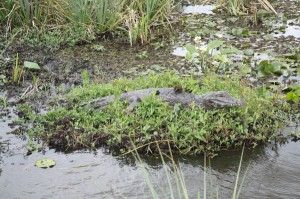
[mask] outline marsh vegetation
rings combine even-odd
[[[297,128],[291,131],[284,131],[287,125],[297,126],[299,122],[299,100],[300,94],[299,71],[300,34],[299,1],[269,2],[265,0],[250,1],[246,0],[225,0],[213,2],[209,14],[186,14],[182,11],[186,5],[192,5],[173,0],[76,0],[72,1],[54,0],[45,1],[37,0],[0,0],[0,89],[0,113],[2,118],[0,124],[8,128],[8,123],[13,121],[14,133],[26,141],[26,153],[30,154],[45,150],[49,152],[48,146],[68,152],[81,149],[106,150],[114,154],[127,154],[136,151],[137,159],[147,171],[152,170],[143,163],[145,157],[160,157],[163,169],[169,169],[176,172],[167,171],[165,175],[176,174],[168,178],[168,196],[172,196],[172,186],[182,187],[181,192],[183,198],[200,196],[199,190],[189,193],[180,168],[173,158],[166,164],[162,156],[170,158],[171,154],[204,154],[211,159],[223,151],[240,150],[243,144],[251,151],[270,144],[272,149],[278,147],[277,143],[300,140]],[[81,104],[96,98],[150,87],[177,87],[196,94],[200,94],[220,90],[225,90],[235,97],[244,99],[245,106],[225,109],[205,110],[194,107],[184,108],[179,105],[172,107],[161,101],[154,95],[144,100],[129,114],[126,110],[128,102],[114,101],[104,110],[95,110],[88,106],[83,108]],[[158,197],[151,182],[154,178],[149,178],[149,188],[153,198]],[[183,53],[179,56],[169,55],[176,48],[182,49]],[[2,146],[6,146],[7,142],[0,137],[0,152],[5,151]],[[253,195],[254,190],[245,190],[248,197]],[[286,197],[294,197],[298,194],[288,193]],[[238,163],[239,159],[233,159],[230,164]],[[181,156],[193,159],[200,156]],[[211,197],[214,197],[215,189],[211,189]],[[235,188],[234,194],[239,195],[240,191]],[[201,2],[194,1],[201,8]],[[257,197],[265,197],[261,192]],[[263,152],[258,152],[266,159]],[[264,172],[268,167],[258,171]],[[256,172],[250,174],[257,177]],[[297,187],[290,186],[294,191]]]

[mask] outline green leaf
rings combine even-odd
[[[269,40],[273,40],[274,38],[275,37],[271,34],[268,34],[264,36],[264,39]]]
[[[192,62],[194,58],[193,54],[191,54],[188,50],[185,56],[185,60],[186,59],[190,62]]]
[[[221,55],[218,54],[214,55],[214,57],[215,59],[220,61],[221,62],[225,63],[229,62],[229,60],[227,56],[228,55]]]
[[[38,64],[34,62],[24,61],[24,66],[25,68],[34,69],[40,69],[39,65]]]
[[[40,168],[51,168],[55,166],[56,164],[55,160],[51,159],[41,159],[36,161],[35,165]]]
[[[191,53],[192,54],[197,52],[197,50],[195,46],[190,44],[187,44],[186,47],[187,51]]]
[[[206,25],[211,28],[215,27],[217,24],[214,22],[209,21]]]
[[[293,90],[300,90],[300,85],[294,83],[294,84],[289,85],[289,87]]]
[[[282,67],[282,63],[277,61],[274,61],[270,63],[274,66],[273,73],[278,76],[279,76],[283,74]]]
[[[249,29],[243,29],[242,32],[242,36],[249,36]]]
[[[227,18],[227,21],[229,21],[233,23],[237,21],[239,19],[237,17],[233,17],[231,18]]]
[[[298,54],[289,54],[282,56],[288,59],[300,60],[300,53]]]
[[[260,62],[258,66],[259,76],[269,76],[273,74],[274,70],[274,65],[269,63],[269,61],[268,60],[264,60]]]
[[[232,34],[233,35],[237,35],[235,36],[240,35],[243,33],[243,29],[241,28],[233,28],[231,32]]]
[[[207,50],[209,51],[216,48],[220,47],[223,43],[223,41],[219,40],[214,40],[210,42],[209,42],[207,46]]]
[[[240,74],[245,75],[251,73],[251,67],[248,65],[244,66],[244,67],[240,69]]]
[[[294,101],[292,102],[297,103],[299,100],[299,96],[296,92],[292,91],[291,91],[287,93],[286,96],[286,100],[289,101]]]
[[[246,49],[244,52],[245,55],[248,56],[252,56],[254,54],[254,50],[252,49]]]
[[[220,50],[221,54],[231,54],[239,52],[238,51],[238,49],[237,48],[230,46],[232,47],[225,48],[221,48]]]

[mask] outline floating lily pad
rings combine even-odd
[[[55,160],[51,159],[41,159],[36,161],[35,165],[40,168],[51,168],[55,166],[56,164]]]
[[[241,28],[233,28],[231,32],[233,36],[234,35],[241,35],[243,31],[243,29]]]
[[[284,74],[284,76],[289,76],[289,72],[287,67],[283,66],[281,62],[275,61],[271,62],[271,64],[268,60],[264,60],[260,62],[258,66],[258,72],[259,77],[275,75],[280,76]]]
[[[273,40],[274,38],[275,37],[271,34],[268,34],[264,36],[264,39],[269,40]]]
[[[219,40],[214,40],[210,42],[209,42],[207,46],[207,50],[209,51],[216,48],[220,47],[223,43],[223,41]]]
[[[240,72],[241,75],[245,75],[251,73],[251,67],[249,65],[245,65],[247,66],[242,67],[239,72]]]
[[[220,50],[222,54],[234,54],[238,52],[239,50],[237,48],[230,46],[232,47],[222,48]]]
[[[237,21],[239,19],[237,17],[233,17],[231,18],[227,18],[227,21],[229,21],[233,23]]]
[[[248,56],[252,56],[254,54],[254,50],[252,49],[246,49],[244,52],[245,55]]]

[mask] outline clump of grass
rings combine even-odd
[[[268,0],[257,0],[256,2],[251,0],[224,0],[223,2],[225,6],[226,5],[225,9],[226,8],[230,14],[238,15],[249,14],[247,13],[253,14],[257,12],[257,7],[259,6],[262,8],[275,14],[277,14],[277,13]]]
[[[140,42],[142,44],[149,43],[149,36],[151,29],[150,29],[154,23],[158,23],[163,21],[171,12],[171,8],[174,2],[169,0],[145,0],[143,1],[135,0],[133,1],[127,1],[128,6],[125,13],[126,16],[124,20],[127,27],[128,33],[130,40],[131,45],[136,42]]]
[[[172,73],[162,73],[134,79],[122,79],[116,80],[109,84],[100,85],[94,84],[86,84],[82,87],[77,87],[67,96],[71,109],[65,106],[59,107],[42,116],[38,114],[29,133],[43,140],[50,145],[66,149],[88,148],[103,145],[120,148],[125,151],[133,148],[132,142],[142,153],[151,152],[157,152],[157,147],[153,143],[158,142],[161,148],[165,147],[167,143],[171,143],[172,148],[183,153],[200,153],[205,152],[213,154],[221,150],[242,145],[243,143],[255,145],[269,140],[285,125],[281,115],[283,110],[288,107],[280,95],[267,95],[263,90],[251,88],[234,76],[228,77],[220,77],[214,74],[198,79],[187,77],[183,78]],[[80,104],[94,98],[115,94],[119,94],[126,90],[133,90],[151,87],[171,87],[179,84],[194,93],[199,94],[220,90],[226,90],[233,96],[245,99],[246,105],[242,107],[206,111],[200,108],[181,109],[178,114],[174,114],[174,109],[153,96],[140,102],[131,115],[126,112],[127,103],[116,100],[105,109],[101,111],[88,108],[82,108]]]
[[[49,37],[53,40],[60,40],[62,44],[69,44],[63,41],[70,37],[75,40],[77,31],[80,32],[84,29],[85,33],[76,38],[81,41],[89,41],[96,38],[89,35],[95,35],[104,33],[108,31],[121,31],[128,32],[130,44],[139,43],[144,44],[148,42],[150,37],[150,30],[154,23],[158,24],[169,16],[173,2],[169,0],[136,0],[132,1],[124,0],[70,0],[66,1],[62,0],[51,0],[47,1],[35,0],[9,0],[0,3],[0,24],[6,28],[6,33],[19,31],[19,29],[23,29],[30,34],[37,35],[35,45],[44,42],[40,37]],[[73,33],[64,34],[68,29],[72,29]],[[20,30],[20,38],[26,38]],[[61,33],[55,37],[56,31]],[[72,36],[74,32],[75,36]]]

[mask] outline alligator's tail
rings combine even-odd
[[[94,109],[98,109],[101,110],[106,108],[106,107],[109,103],[114,101],[115,97],[113,96],[108,96],[106,97],[98,98],[90,101],[81,105],[84,107],[89,107]]]

